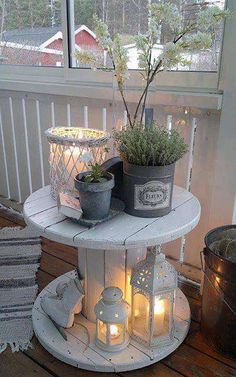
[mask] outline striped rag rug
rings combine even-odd
[[[0,229],[0,353],[10,346],[13,352],[26,349],[31,346],[30,341],[33,335],[32,318],[32,307],[37,294],[38,287],[36,283],[36,273],[38,269],[41,252],[40,239],[33,229],[29,227],[22,229],[19,227],[9,227]]]

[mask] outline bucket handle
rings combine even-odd
[[[234,315],[235,317],[236,315],[236,313],[229,303],[224,299],[224,293],[221,288],[217,280],[215,278],[216,285],[218,286],[218,290],[212,282],[207,275],[203,266],[203,259],[205,248],[204,250],[200,252],[201,267],[204,275],[210,284],[214,289],[220,297],[221,299]]]

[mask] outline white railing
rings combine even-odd
[[[122,111],[122,106],[105,100],[36,94],[30,93],[1,91],[0,97],[0,195],[22,203],[32,192],[49,183],[49,167],[48,163],[49,149],[44,132],[47,128],[64,125],[71,126],[82,126],[101,129],[110,131],[115,125],[125,122],[126,114]],[[191,108],[190,109],[176,106],[167,106],[155,105],[154,110],[154,118],[166,124],[168,128],[178,126],[189,145],[189,153],[176,165],[175,183],[192,191],[199,199],[202,205],[202,217],[199,225],[188,237],[173,242],[167,245],[168,255],[192,265],[200,266],[199,253],[203,245],[203,236],[210,229],[212,220],[210,210],[210,198],[213,186],[215,147],[218,136],[220,113],[214,110],[209,111]]]

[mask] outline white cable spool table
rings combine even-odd
[[[135,217],[122,212],[110,220],[89,229],[74,222],[58,212],[57,202],[52,198],[49,185],[33,193],[26,201],[24,205],[24,217],[27,224],[32,226],[38,231],[40,235],[51,240],[78,248],[78,265],[84,280],[85,296],[83,304],[83,314],[77,315],[74,326],[66,330],[68,341],[65,341],[54,325],[41,308],[40,301],[43,296],[54,293],[58,283],[75,277],[75,271],[63,275],[51,282],[39,295],[34,305],[33,312],[33,326],[37,337],[46,350],[62,361],[79,368],[96,371],[109,372],[116,372],[137,369],[159,361],[175,350],[183,341],[187,335],[190,323],[190,311],[188,301],[180,289],[177,290],[175,312],[175,336],[173,344],[160,348],[148,349],[132,340],[126,349],[117,353],[108,353],[101,350],[94,344],[95,330],[95,321],[94,306],[98,301],[104,288],[110,286],[116,286],[122,289],[125,298],[130,304],[131,294],[130,280],[132,268],[142,259],[146,256],[147,247],[159,245],[172,241],[190,232],[198,223],[200,216],[201,208],[198,199],[185,189],[175,186],[173,196],[172,211],[166,216],[158,218],[145,218]],[[86,326],[89,332],[89,346],[86,331],[80,324]]]

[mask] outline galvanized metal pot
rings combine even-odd
[[[171,210],[173,187],[175,164],[163,166],[144,166],[134,165],[124,161],[123,164],[123,175],[124,199],[126,206],[125,211],[129,214],[136,216],[147,218],[160,217],[168,214]]]
[[[80,203],[83,213],[84,218],[91,220],[99,220],[107,217],[109,213],[111,201],[111,193],[114,186],[114,176],[110,173],[107,172],[106,175],[108,179],[106,182],[98,183],[89,183],[82,180],[83,177],[90,174],[90,172],[79,173],[75,178],[75,188],[78,190]]]
[[[205,237],[205,247],[203,252],[205,261],[203,290],[202,301],[201,326],[201,330],[206,340],[209,344],[228,357],[236,359],[236,263],[233,262],[215,253],[211,248],[212,243],[219,240],[223,231],[230,229],[236,229],[236,225],[231,224],[216,228],[207,233]]]

